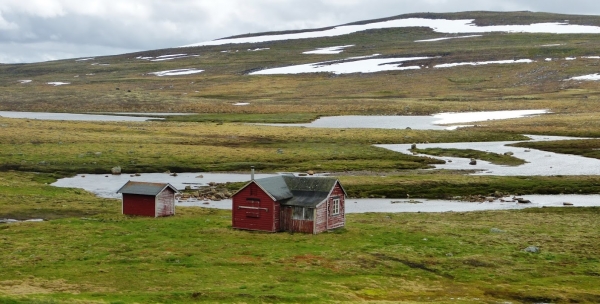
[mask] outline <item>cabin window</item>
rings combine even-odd
[[[260,218],[260,201],[255,199],[250,199],[246,201],[246,206],[250,208],[245,209],[246,211],[246,217],[255,218]]]
[[[332,210],[332,214],[335,215],[339,215],[340,213],[340,200],[339,198],[335,198],[333,199]]]
[[[296,220],[313,220],[314,209],[313,208],[295,207],[293,209],[293,219]]]

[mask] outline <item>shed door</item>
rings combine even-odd
[[[280,220],[280,230],[283,231],[293,231],[293,223],[292,219],[293,213],[293,207],[289,206],[282,206],[281,208],[280,215],[281,213]]]

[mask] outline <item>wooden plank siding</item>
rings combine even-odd
[[[258,230],[272,232],[278,232],[280,224],[278,219],[280,210],[278,201],[277,203],[255,183],[252,183],[234,196],[232,202],[232,227],[237,229],[252,230]]]
[[[155,217],[155,196],[129,194],[128,194],[123,193],[123,201],[127,203],[123,203],[123,214],[131,215],[135,215],[148,216]]]
[[[175,192],[171,188],[167,188],[157,195],[156,200],[156,204],[155,215],[156,217],[163,216],[170,216],[175,214],[175,208],[174,204],[175,198]]]
[[[280,218],[281,220],[280,231],[295,232],[313,234],[314,232],[314,220],[310,220],[298,219],[294,218],[294,208],[302,208],[304,207],[284,206],[283,205]],[[315,208],[303,208],[308,212],[313,213],[313,219],[314,217]]]
[[[345,196],[341,187],[338,182],[333,190],[331,194],[327,199],[327,201],[317,206],[317,214],[315,220],[315,234],[345,226]],[[340,203],[339,208],[339,214],[334,214],[334,199],[338,199]]]
[[[328,199],[328,215],[329,213],[327,227],[328,230],[343,227],[345,226],[345,194],[340,184],[337,183]],[[333,199],[339,199],[340,203],[339,210],[339,214],[333,214]]]

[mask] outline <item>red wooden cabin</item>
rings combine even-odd
[[[175,195],[179,191],[174,187],[167,183],[154,183],[129,181],[116,192],[122,193],[123,197],[122,206],[122,213],[129,215],[151,216],[152,217],[170,216],[175,214]]]
[[[346,193],[338,180],[334,178],[320,177],[299,177],[291,175],[282,175],[261,179],[253,180],[233,195],[232,216],[232,226],[237,229],[254,230],[273,232],[284,231],[317,234],[329,230],[345,226],[345,201]]]

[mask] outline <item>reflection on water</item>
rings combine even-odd
[[[566,207],[565,203],[573,204],[573,207],[600,207],[600,195],[526,195],[521,197],[532,202],[528,204],[523,204],[515,202],[502,202],[498,201],[481,203],[446,200],[414,200],[422,203],[411,203],[405,200],[400,200],[400,203],[392,203],[399,201],[392,199],[346,199],[346,213],[361,213],[376,212],[380,213],[421,212],[467,212],[491,210],[508,210],[530,208],[555,207]],[[197,201],[193,200],[177,202],[176,206],[187,207],[200,207],[230,210],[232,207],[231,199],[220,201]]]
[[[565,203],[571,203],[575,206],[600,206],[600,195],[526,195],[522,197],[532,202],[528,204],[522,204],[515,202],[502,202],[498,200],[493,202],[478,203],[446,200],[429,200],[413,199],[422,203],[413,203],[400,199],[346,199],[346,213],[387,212],[447,212],[452,211],[459,212],[529,208],[540,207],[556,207],[561,206]],[[195,187],[206,186],[211,182],[221,183],[232,182],[244,182],[250,180],[250,174],[188,173],[182,173],[174,176],[164,173],[152,173],[139,176],[124,175],[79,175],[74,177],[59,179],[53,186],[62,187],[81,188],[106,198],[121,198],[121,195],[115,192],[129,180],[149,182],[167,182],[179,189],[183,189],[187,186]],[[231,199],[219,201],[207,201],[193,199],[178,201],[176,206],[185,207],[202,207],[222,209],[231,209]],[[255,178],[272,177],[276,174],[256,174]]]
[[[13,118],[35,119],[46,120],[54,120],[77,121],[93,121],[116,122],[122,121],[135,122],[140,122],[147,121],[151,119],[159,119],[161,118],[149,117],[119,116],[115,115],[80,114],[60,113],[36,112],[22,112],[4,111],[0,111],[0,117]]]
[[[436,165],[436,169],[467,170],[480,170],[474,174],[483,175],[512,176],[544,176],[567,175],[600,175],[600,160],[575,155],[561,154],[532,149],[506,146],[516,142],[484,142],[450,143],[418,144],[417,148],[422,149],[433,148],[456,149],[471,149],[502,154],[512,152],[514,157],[525,160],[528,163],[518,166],[511,166],[495,165],[485,161],[477,160],[477,165],[469,165],[470,159],[465,158],[447,157],[433,157],[438,159],[445,160],[446,164]],[[406,154],[413,154],[410,150],[411,145],[405,144],[399,144],[395,145],[376,145],[379,147]],[[578,140],[582,138],[551,136],[538,136],[528,135],[532,141],[573,140]]]
[[[519,118],[533,115],[546,114],[549,110],[516,110],[512,111],[499,111],[477,112],[453,113],[441,113],[429,116],[342,116],[322,117],[310,123],[298,124],[263,124],[261,125],[280,126],[289,126],[319,128],[368,128],[391,129],[401,129],[436,130],[451,130],[456,129],[456,126],[443,126],[451,124],[461,124],[493,120]]]

